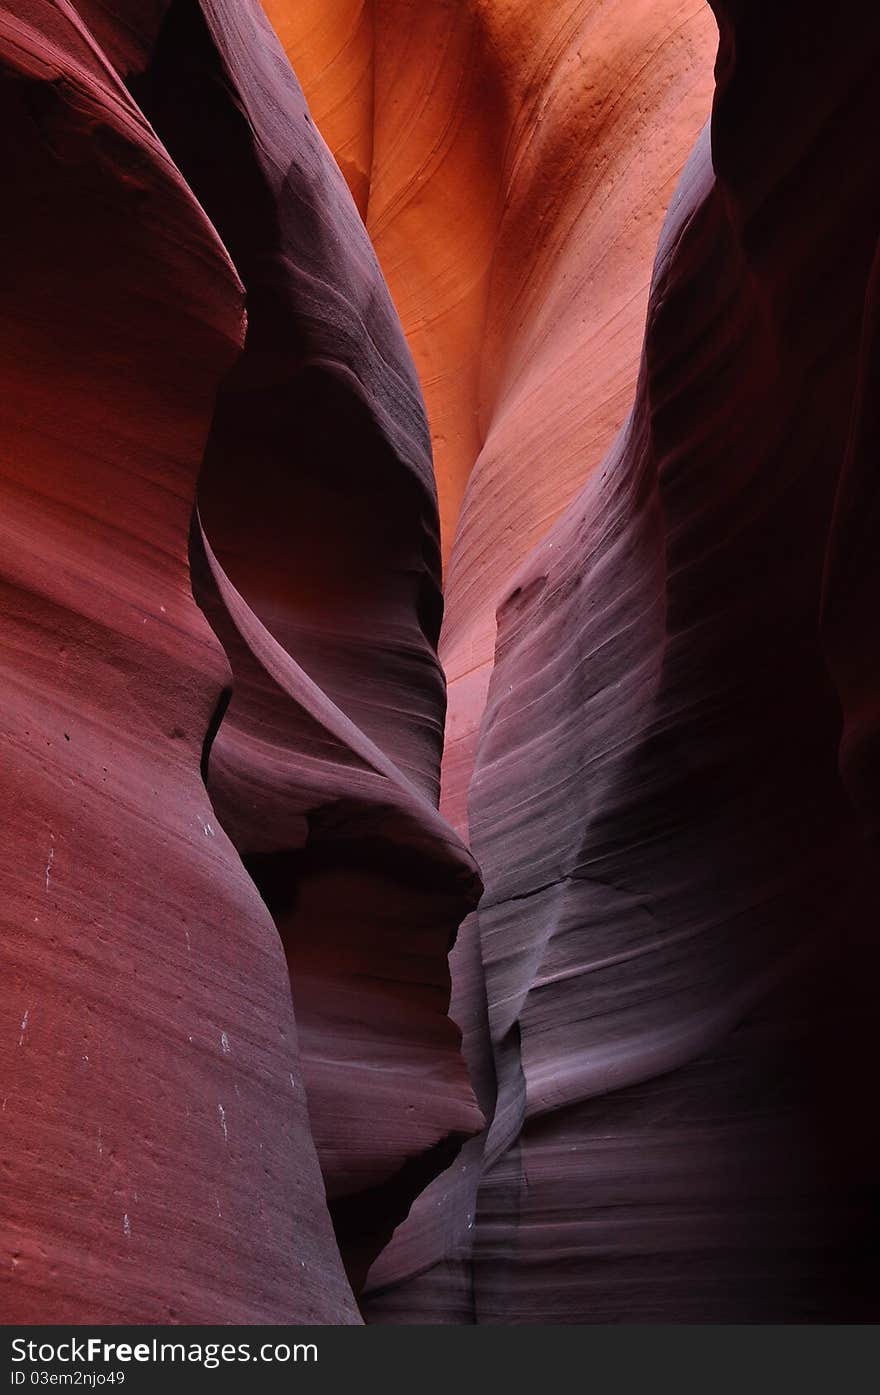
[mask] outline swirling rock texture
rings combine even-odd
[[[274,913],[290,963],[312,1129],[349,1275],[357,1282],[424,1184],[481,1124],[448,1010],[448,944],[481,890],[471,858],[436,810],[445,693],[435,650],[440,614],[436,505],[426,424],[411,360],[362,223],[310,117],[286,61],[260,10],[171,8],[148,66],[133,86],[224,240],[247,287],[249,324],[245,351],[220,392],[199,488],[200,513],[208,539],[211,577],[195,587],[232,661],[234,696],[211,752],[208,785],[217,813]],[[213,154],[219,130],[227,157],[221,166]]]
[[[660,241],[635,406],[612,452],[521,570],[500,609],[495,664],[469,794],[470,832],[487,888],[477,916],[498,1097],[485,1145],[471,1254],[459,1247],[458,1299],[476,1321],[853,1319],[876,1316],[877,1127],[863,1106],[872,1078],[877,895],[858,810],[876,820],[877,645],[868,616],[876,593],[874,427],[876,282],[868,282],[880,221],[876,164],[869,135],[880,27],[875,10],[860,6],[852,30],[832,37],[821,6],[718,6],[721,37],[713,118],[686,168]],[[393,1319],[449,1301],[451,1250],[445,1264],[377,1298],[376,1311]]]
[[[366,218],[420,366],[431,420],[449,559],[442,653],[450,684],[443,808],[472,842],[487,888],[456,949],[454,1007],[490,1128],[424,1196],[372,1271],[367,1310],[374,1320],[540,1321],[850,1317],[877,1313],[868,1195],[876,1179],[876,1140],[859,1102],[869,1093],[876,900],[855,806],[876,820],[876,679],[872,358],[873,310],[860,328],[878,224],[868,76],[877,57],[878,20],[866,5],[839,37],[821,6],[718,6],[721,41],[713,115],[683,175],[660,242],[634,409],[611,450],[635,381],[644,243],[700,122],[715,32],[706,6],[572,6],[463,5],[345,4],[336,32],[280,2],[268,5]]]
[[[494,653],[495,611],[517,567],[600,461],[630,406],[637,373],[651,265],[663,213],[688,152],[709,111],[716,28],[703,3],[553,4],[336,0],[334,5],[268,0],[266,6],[368,225],[419,369],[431,423],[447,571],[441,652],[450,688],[441,807],[466,837],[468,787]],[[372,1272],[371,1288],[383,1288],[471,1244],[482,1147],[478,1142],[427,1192]],[[472,1077],[484,1111],[493,1110],[494,1085],[477,926],[466,922],[454,954],[454,1014],[464,1030]],[[438,1306],[448,1317],[472,1317],[468,1279],[456,1277]]]
[[[0,7],[3,166],[7,183],[3,271],[2,545],[3,1031],[2,1035],[3,1313],[5,1321],[256,1321],[308,1315],[320,1321],[357,1319],[333,1239],[308,1123],[284,962],[272,923],[211,807],[200,773],[203,741],[228,673],[222,652],[192,598],[186,552],[194,492],[218,383],[239,354],[244,332],[243,287],[216,232],[85,22],[85,9],[34,1]]]
[[[880,197],[872,105],[880,16],[857,3],[842,24],[817,0],[717,0],[712,12],[696,0],[300,0],[59,0],[0,0],[4,164],[13,197],[4,227],[1,616],[4,828],[2,1003],[3,1312],[10,1321],[419,1322],[858,1320],[877,1317],[874,1069],[878,701],[876,483]]]
[[[651,266],[662,218],[687,155],[709,112],[717,31],[704,0],[555,0],[455,0],[266,0],[266,5],[365,219],[416,359],[431,423],[447,575],[441,652],[450,690],[443,796],[444,812],[461,832],[467,831],[467,791],[494,652],[495,612],[517,567],[572,498],[610,446],[631,405],[641,346]]]
[[[409,354],[362,225],[264,15],[254,4],[4,6],[4,153],[15,199],[8,227],[4,321],[4,770],[8,857],[5,861],[3,1116],[5,1315],[17,1320],[356,1321],[358,1312],[342,1264],[356,1281],[417,1192],[481,1123],[447,1011],[449,941],[480,890],[472,860],[435,810],[445,694],[435,650],[440,611],[437,513],[424,412]],[[190,593],[188,545],[198,471],[208,546],[193,529],[193,582],[226,645],[236,695],[223,717],[228,665]],[[275,912],[299,995],[298,1045],[283,946],[254,880]]]

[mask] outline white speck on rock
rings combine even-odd
[[[54,846],[50,846],[45,871],[45,882],[46,890],[49,890],[51,872],[54,859]]]
[[[223,1031],[220,1038],[221,1044],[221,1048],[224,1054],[230,1054],[231,1049],[228,1034],[224,1031]]]
[[[218,1103],[218,1109],[219,1117],[225,1140],[228,1142],[228,1130],[226,1120],[226,1116],[224,1107]]]
[[[215,1198],[217,1214],[219,1218],[222,1218],[222,1213],[221,1206],[219,1198]]]
[[[123,1232],[126,1238],[130,1239],[132,1231],[130,1219],[127,1213],[123,1217]]]
[[[25,1010],[20,1026],[20,1035],[18,1045],[20,1048],[23,1043],[25,1034],[28,1027],[30,1009],[29,1008]]]
[[[215,831],[210,823],[205,823],[203,826],[203,830],[206,836],[215,837]]]
[[[291,1086],[295,1091],[296,1088],[296,1082],[294,1077],[292,1073],[290,1073],[289,1078]]]

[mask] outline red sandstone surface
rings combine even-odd
[[[0,1304],[6,1322],[457,1323],[872,1320],[877,1315],[875,1068],[879,715],[878,250],[880,207],[873,106],[880,15],[858,3],[843,27],[818,1],[623,0],[163,0],[0,0],[3,173],[0,453],[0,785],[3,807],[0,1087]]]

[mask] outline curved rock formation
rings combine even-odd
[[[314,113],[356,195],[406,329],[427,396],[448,565],[442,655],[450,685],[443,795],[443,811],[463,833],[467,830],[467,791],[494,653],[496,608],[513,572],[602,457],[625,415],[635,383],[650,269],[659,224],[678,172],[709,109],[715,29],[706,5],[676,1],[659,5],[412,3],[407,0],[316,6],[268,0],[267,9],[305,86]],[[426,1193],[373,1272],[371,1286],[383,1288],[441,1258],[471,1248],[482,1147],[478,1142]],[[494,1106],[494,1081],[476,924],[468,922],[455,951],[454,1007],[480,1102],[487,1114]],[[470,1301],[444,1293],[449,1318],[470,1311]]]
[[[343,1256],[356,1285],[420,1189],[483,1122],[472,1100],[454,1026],[448,1021],[448,947],[481,890],[471,858],[436,812],[445,693],[435,650],[440,616],[436,502],[424,412],[409,353],[362,224],[264,17],[256,7],[174,5],[134,90],[223,238],[248,289],[248,334],[243,354],[221,390],[198,488],[211,565],[195,588],[233,665],[233,697],[211,752],[208,784],[217,812],[273,912],[287,951],[304,1052],[310,1118]],[[215,161],[218,132],[227,158]]]
[[[530,557],[501,607],[495,663],[470,792],[470,830],[487,889],[477,914],[498,1098],[485,1146],[470,1266],[452,1280],[453,1248],[433,1270],[380,1296],[375,1316],[397,1320],[449,1310],[479,1322],[868,1319],[877,1312],[876,1222],[877,1130],[863,1105],[870,1092],[878,894],[860,829],[837,770],[841,714],[824,665],[823,636],[844,701],[843,774],[862,807],[875,812],[876,644],[867,618],[877,573],[869,538],[877,500],[871,473],[874,295],[858,364],[864,300],[880,224],[880,202],[869,133],[880,24],[868,9],[830,46],[821,6],[718,6],[722,33],[713,121],[687,167],[660,242],[636,405],[618,442],[576,501]]]
[[[190,515],[217,384],[235,359],[243,337],[243,288],[216,233],[95,40],[72,7],[35,2],[0,7],[3,168],[15,192],[4,217],[2,475],[3,804],[4,808],[2,1033],[3,1311],[7,1321],[343,1321],[357,1317],[330,1230],[308,1123],[283,956],[272,923],[211,807],[199,773],[203,741],[227,675],[224,659],[191,595],[186,557]]]
[[[513,574],[605,454],[630,407],[637,372],[651,264],[662,217],[685,159],[709,111],[716,30],[704,0],[567,0],[547,5],[528,0],[337,0],[334,5],[265,0],[318,122],[356,194],[419,369],[431,426],[447,566],[446,611],[441,652],[450,688],[443,811],[461,832],[467,831],[467,791],[494,652],[495,613]]]
[[[717,28],[700,0],[265,0],[25,0],[0,0],[4,166],[17,194],[3,229],[3,405],[0,419],[4,1021],[0,1061],[4,1313],[15,1322],[359,1322],[449,1322],[864,1321],[877,1317],[876,1190],[880,1149],[873,1113],[880,661],[874,626],[880,207],[872,102],[880,17],[865,3],[834,25],[820,0],[715,0]]]
[[[350,1321],[357,1315],[336,1247],[356,1283],[416,1194],[480,1125],[447,1009],[449,943],[480,892],[473,861],[436,811],[445,693],[435,649],[440,616],[437,514],[426,425],[412,364],[363,227],[261,10],[214,0],[145,7],[133,1],[119,14],[88,3],[4,11],[7,166],[26,193],[5,236],[15,277],[5,305],[8,388],[4,642],[9,646],[9,802],[17,798],[15,843],[34,850],[9,870],[8,1004],[3,1165],[20,1178],[9,1219],[8,1313],[19,1320]],[[208,547],[195,532],[197,588],[232,664],[233,703],[225,712],[228,669],[189,592],[187,545],[198,470]],[[289,963],[256,890],[228,840],[229,834],[278,921]],[[163,1253],[170,1231],[190,1237],[173,1258]],[[288,967],[297,1000],[303,1065],[296,1044]]]

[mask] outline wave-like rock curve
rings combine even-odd
[[[865,1321],[877,1316],[877,1131],[872,1119],[878,732],[876,405],[880,206],[872,102],[880,19],[866,3],[833,26],[820,0],[714,2],[659,0],[265,0],[0,0],[3,167],[15,195],[4,228],[0,442],[0,789],[4,792],[2,1126],[4,1314],[19,1322],[303,1322]]]
[[[4,8],[5,166],[23,190],[4,235],[15,277],[5,302],[5,535],[9,845],[31,850],[6,868],[8,1041],[4,1050],[4,1168],[21,1179],[8,1220],[7,1315],[63,1321],[353,1321],[358,1315],[341,1258],[355,1286],[417,1193],[481,1124],[447,1012],[449,942],[481,890],[472,859],[436,811],[445,693],[435,649],[440,616],[437,507],[421,396],[408,351],[366,234],[272,31],[257,5],[187,0],[149,7],[132,2],[111,12],[96,4]],[[187,560],[192,535],[194,584],[232,668],[193,601]],[[199,511],[210,541],[191,523],[198,477]]]

